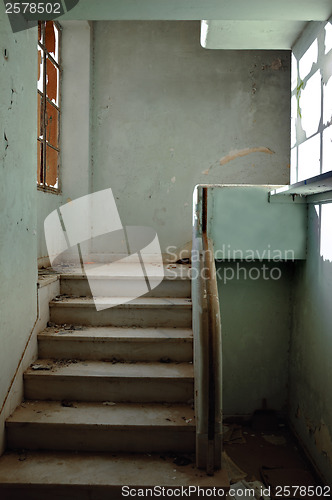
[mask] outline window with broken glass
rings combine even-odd
[[[37,172],[37,185],[39,189],[55,192],[59,192],[60,134],[60,116],[61,112],[60,103],[60,82],[61,76],[60,49],[61,29],[58,23],[51,21],[39,21],[38,26],[38,123],[37,155],[38,157]]]

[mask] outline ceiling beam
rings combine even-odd
[[[207,49],[244,50],[290,50],[293,46],[299,35],[308,24],[306,21],[269,21],[202,21],[201,28],[201,46]]]

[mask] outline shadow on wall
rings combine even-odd
[[[332,404],[331,400],[332,382],[332,234],[332,204],[309,205],[308,230],[308,253],[307,260],[300,265],[297,274],[294,307],[294,321],[291,345],[290,364],[290,417],[294,428],[328,483],[332,485]]]
[[[251,416],[255,410],[262,408],[262,400],[266,399],[268,406],[283,414],[287,410],[288,355],[291,330],[291,297],[294,262],[279,262],[257,261],[253,262],[237,261],[217,262],[217,274],[224,279],[218,279],[222,328],[224,385],[223,389],[224,415],[234,415]],[[265,267],[265,273],[258,271]]]

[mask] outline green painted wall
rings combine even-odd
[[[169,245],[180,247],[191,239],[192,215],[192,194],[195,185],[201,183],[285,184],[289,182],[289,95],[289,51],[207,51],[200,46],[200,22],[117,22],[94,22],[94,55],[92,101],[92,152],[93,158],[92,191],[112,187],[124,225],[147,225],[157,229],[163,252]],[[241,149],[262,146],[271,149],[275,154],[255,152],[244,157],[238,154]],[[230,152],[235,152],[235,158],[225,162]]]
[[[262,407],[262,399],[266,398],[268,407],[286,414],[287,409],[288,373],[288,355],[291,326],[291,303],[293,263],[252,262],[217,262],[217,270],[222,329],[223,355],[223,410],[225,415],[250,415],[253,411]],[[264,264],[265,270],[261,269]]]
[[[208,212],[208,235],[213,239],[215,258],[217,262],[217,274],[221,314],[223,350],[223,407],[225,415],[250,415],[257,409],[262,408],[262,400],[266,399],[269,407],[287,416],[289,360],[289,347],[292,325],[292,285],[294,266],[294,260],[306,258],[307,208],[306,204],[280,203],[269,203],[268,196],[271,186],[207,186]]]
[[[305,203],[279,203],[269,199],[268,194],[273,188],[272,186],[217,186],[208,188],[210,234],[214,242],[215,254],[216,259],[237,259],[242,258],[246,260],[260,259],[273,261],[302,259],[306,257],[307,208]]]
[[[36,39],[37,35],[35,29],[13,34],[7,17],[4,11],[4,5],[1,1],[0,6],[0,178],[0,281],[1,285],[0,302],[0,409],[36,318],[37,243],[36,228],[36,174],[37,156],[36,141],[37,131],[36,80],[37,68]]]
[[[332,321],[332,204],[318,206],[310,205],[308,223],[308,253],[306,262],[297,265],[295,293],[294,298],[294,320],[290,356],[290,387],[289,400],[291,421],[296,431],[328,482],[332,486]],[[328,211],[322,217],[322,211]]]

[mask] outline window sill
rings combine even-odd
[[[294,201],[296,197],[306,197],[316,195],[324,195],[324,193],[330,193],[328,196],[329,200],[331,198],[332,186],[332,171],[330,171],[311,178],[309,178],[291,185],[284,186],[276,189],[269,192],[269,198],[271,202],[273,198],[274,199],[288,198]],[[305,203],[310,200],[304,199]]]
[[[45,193],[49,193],[57,195],[60,195],[61,193],[62,192],[58,189],[50,187],[40,186],[42,185],[37,185],[37,190]]]

